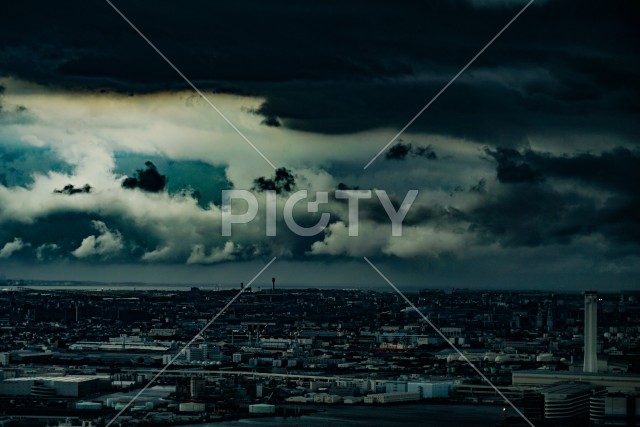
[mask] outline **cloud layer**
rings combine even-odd
[[[638,2],[537,1],[364,173],[362,168],[522,6],[522,1],[368,2],[341,2],[339,7],[312,1],[219,3],[196,1],[187,8],[144,1],[117,5],[277,167],[275,171],[202,100],[107,5],[73,1],[51,4],[26,0],[5,5],[8,18],[0,28],[0,267],[27,274],[34,265],[55,269],[70,264],[68,271],[126,264],[131,269],[241,265],[276,256],[324,271],[319,265],[337,265],[368,255],[399,274],[432,275],[443,283],[475,281],[483,271],[505,287],[522,278],[513,269],[554,284],[563,280],[580,286],[579,271],[602,284],[606,273],[627,284],[637,279],[640,230],[638,183],[640,166],[638,114],[639,110]],[[396,208],[411,188],[420,193],[404,221],[404,237],[392,237],[389,217],[376,197],[360,202],[360,237],[348,236],[348,203],[334,199],[335,189],[387,189]],[[308,213],[305,200],[296,205],[294,217],[303,226],[314,225],[323,211],[331,214],[328,227],[316,236],[300,238],[286,228],[281,212],[288,196],[298,190],[329,192],[329,202]],[[234,224],[232,237],[221,236],[221,191],[228,189],[253,189],[261,212],[249,225]],[[266,190],[277,192],[277,236],[265,236]]]

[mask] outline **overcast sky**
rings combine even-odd
[[[401,288],[444,287],[580,290],[637,288],[640,277],[640,54],[640,4],[636,1],[536,1],[366,170],[362,168],[526,4],[519,0],[416,1],[243,1],[225,2],[113,1],[121,10],[277,168],[285,168],[276,180],[275,172],[105,1],[5,2],[0,23],[0,274],[8,278],[222,284],[231,286],[248,280],[275,255],[279,258],[258,282],[269,283],[273,275],[284,285],[330,285],[385,286],[361,257],[368,256]],[[324,210],[332,215],[328,228],[316,236],[300,237],[286,229],[279,209],[277,237],[265,237],[265,189],[277,188],[280,210],[290,193],[299,190],[328,191],[331,199],[315,213],[296,212],[300,224],[313,224]],[[404,222],[403,237],[392,237],[390,222],[376,196],[360,205],[359,237],[349,237],[347,203],[333,199],[335,189],[386,189],[397,208],[409,189],[420,191]],[[221,234],[221,191],[229,189],[251,189],[259,199],[260,213],[251,224],[234,226],[230,238]]]

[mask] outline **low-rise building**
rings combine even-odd
[[[378,404],[395,403],[399,402],[416,401],[420,399],[420,394],[413,392],[397,392],[395,393],[383,393],[371,394],[367,395],[364,399],[364,403],[371,404],[377,403]]]

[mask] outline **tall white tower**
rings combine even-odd
[[[584,334],[584,363],[583,372],[588,373],[597,373],[597,310],[598,294],[594,291],[587,291],[585,294],[585,312],[584,323],[585,327]]]

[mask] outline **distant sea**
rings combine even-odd
[[[203,291],[218,291],[240,290],[239,286],[237,287],[230,287],[226,285],[217,286],[213,285],[173,284],[128,283],[65,283],[53,283],[47,284],[24,284],[19,287],[41,291],[52,290],[100,291],[161,291],[165,292],[178,291],[188,291],[193,287],[197,287]],[[309,289],[326,289],[337,290],[346,289],[371,290],[372,288],[349,285],[330,284],[321,286],[286,286],[282,285],[277,289],[283,289],[289,291]],[[254,286],[253,291],[256,292],[262,290],[271,291],[271,284],[261,286]],[[4,286],[4,288],[11,289],[17,288],[15,286]]]
[[[33,285],[27,284],[22,287],[39,291],[56,290],[94,291],[153,291],[189,291],[193,285],[179,285],[157,284],[121,284],[117,283],[113,284],[109,283],[101,284],[59,284]],[[208,291],[217,290],[213,287],[200,287],[201,290]],[[231,288],[219,288],[222,290],[227,290]]]
[[[439,427],[495,427],[502,419],[502,408],[497,406],[447,405],[414,404],[382,407],[378,406],[322,406],[326,411],[298,417],[281,417],[263,418],[190,425],[186,427],[253,427],[282,425],[289,426],[318,426],[327,427],[350,426],[379,426],[402,427],[412,426]]]

